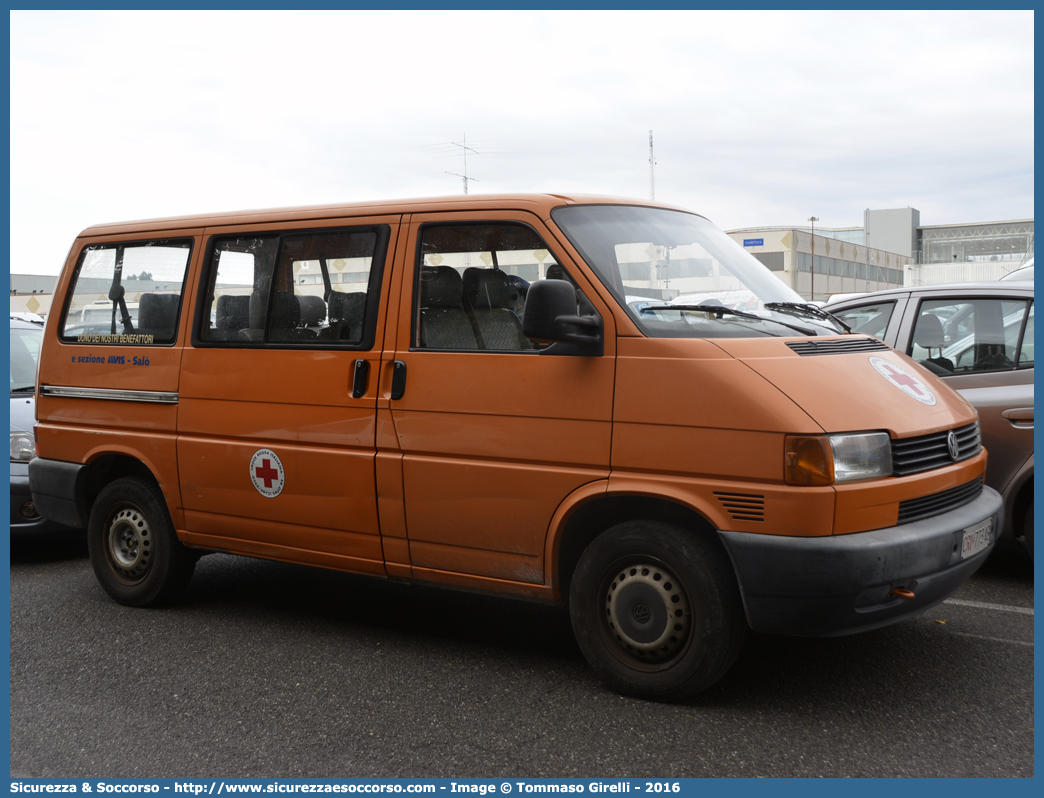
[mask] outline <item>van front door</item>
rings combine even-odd
[[[254,226],[210,231],[190,348],[185,351],[178,410],[178,462],[188,542],[208,548],[356,571],[384,573],[375,484],[377,374],[383,342],[384,315],[379,298],[387,293],[391,269],[384,269],[387,253],[394,251],[399,216],[326,224],[311,222],[274,228]]]
[[[415,577],[478,587],[493,579],[541,585],[545,582],[545,547],[550,521],[564,498],[583,485],[606,479],[609,475],[615,344],[613,317],[536,217],[524,213],[490,212],[477,216],[448,213],[411,216],[394,352],[384,366],[398,369],[389,405],[402,458],[407,534]],[[590,357],[557,344],[542,350],[522,335],[520,322],[529,282],[544,278],[571,280],[576,288],[580,312],[602,317],[605,352]]]

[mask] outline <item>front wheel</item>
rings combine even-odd
[[[92,507],[88,524],[88,546],[93,568],[100,585],[117,602],[131,606],[147,606],[161,604],[173,598],[185,588],[191,578],[197,557],[178,540],[162,493],[154,482],[138,477],[125,477],[114,481],[101,490]]]
[[[664,702],[684,699],[710,687],[726,673],[737,657],[747,629],[736,579],[725,552],[714,541],[671,525],[657,522],[626,522],[606,530],[585,550],[575,571],[570,591],[570,613],[575,636],[587,660],[602,679],[620,693]]]

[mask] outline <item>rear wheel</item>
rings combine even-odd
[[[578,643],[593,669],[614,689],[625,694],[656,700],[681,700],[711,686],[724,675],[736,659],[745,635],[746,625],[736,579],[726,554],[716,542],[671,525],[655,522],[625,522],[604,532],[584,551],[573,578],[570,594],[570,617]]]
[[[100,492],[92,507],[88,525],[88,545],[93,568],[100,584],[116,602],[132,606],[145,606],[161,604],[173,598],[186,587],[192,575],[198,557],[177,539],[162,493],[154,482],[140,477],[125,477],[113,481]]]

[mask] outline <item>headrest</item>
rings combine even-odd
[[[221,329],[241,329],[248,327],[249,317],[249,303],[250,297],[246,295],[222,295],[217,298],[216,313],[216,328]]]
[[[144,329],[167,329],[172,330],[176,323],[178,306],[180,298],[178,294],[143,293],[139,299],[138,327]]]
[[[546,279],[568,280],[566,273],[562,266],[556,263],[552,263],[547,266],[545,271]]]
[[[311,295],[302,295],[298,297],[300,308],[302,326],[310,327],[319,326],[325,321],[327,312],[326,305],[322,297]]]
[[[331,323],[340,323],[361,324],[364,316],[366,300],[366,294],[362,292],[353,292],[349,293],[334,291],[329,295],[329,315]]]
[[[288,293],[276,293],[272,309],[272,317],[270,327],[279,328],[291,328],[299,326],[301,319],[301,308],[298,296]]]
[[[474,309],[485,309],[504,308],[512,306],[518,301],[518,290],[510,282],[507,274],[497,269],[470,269],[465,272],[464,279],[465,292],[471,304]]]
[[[463,295],[467,302],[474,306],[477,295],[480,274],[487,269],[477,267],[469,267],[464,270],[462,277],[463,287]]]
[[[917,322],[914,343],[926,349],[942,348],[946,345],[943,325],[940,319],[934,314],[925,312],[920,315]]]
[[[450,266],[437,266],[435,267],[423,267],[420,275],[421,301],[421,306],[428,308],[462,308],[463,281],[460,274]]]
[[[272,318],[269,326],[282,328],[295,327],[299,325],[301,317],[301,311],[298,299],[294,294],[285,293],[276,293],[272,307]],[[265,297],[257,292],[249,296],[249,328],[261,329],[265,327]]]

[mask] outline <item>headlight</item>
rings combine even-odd
[[[886,433],[868,433],[864,434],[841,434],[826,436],[786,436],[784,457],[786,484],[809,486],[819,486],[842,482],[875,478],[892,475],[892,466],[890,436]]]
[[[28,462],[36,455],[35,442],[32,433],[20,432],[11,432],[10,440],[11,462]]]
[[[890,436],[886,433],[871,433],[869,434],[853,434],[831,435],[829,439],[833,454],[835,482],[860,480],[892,475],[892,466]]]

